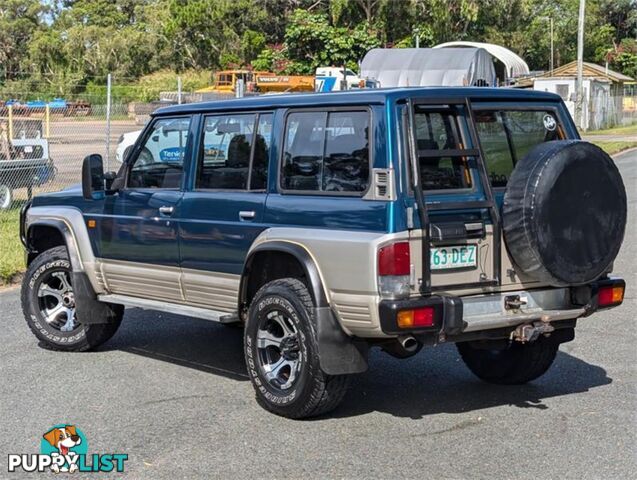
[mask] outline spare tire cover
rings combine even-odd
[[[533,280],[556,286],[581,285],[595,280],[605,273],[619,252],[625,230],[627,211],[627,202],[625,188],[620,174],[612,159],[600,148],[590,143],[574,140],[560,140],[539,144],[517,163],[508,181],[505,193],[502,218],[505,242],[515,264]]]

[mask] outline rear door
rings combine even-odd
[[[412,252],[415,266],[421,267],[414,285],[414,293],[474,289],[498,285],[499,259],[493,254],[499,247],[499,223],[495,206],[490,189],[484,188],[486,175],[480,161],[480,154],[474,140],[475,135],[467,118],[469,111],[466,102],[450,100],[446,103],[413,103],[405,107],[404,113],[410,138],[408,147],[412,176],[414,170],[423,193],[423,203],[415,209],[419,214],[415,223],[425,223],[429,228],[412,230]],[[419,199],[415,198],[414,203],[419,204]]]
[[[248,250],[258,235],[266,228],[262,221],[266,195],[268,166],[272,140],[273,116],[271,112],[212,114],[203,117],[199,137],[193,188],[185,193],[181,206],[180,231],[182,277],[186,300],[191,304],[202,305],[222,311],[234,311],[236,307],[239,279]]]
[[[437,104],[425,104],[414,102],[406,110],[411,116],[407,121],[413,143],[408,147],[412,173],[416,169],[424,199],[421,218],[430,228],[412,231],[412,253],[423,254],[416,264],[422,263],[422,272],[413,292],[460,291],[484,291],[485,287],[517,288],[532,282],[517,272],[504,245],[501,221],[501,208],[507,181],[517,162],[539,143],[567,138],[576,138],[558,105],[509,102],[472,102],[466,99]],[[423,240],[428,249],[422,250]]]
[[[568,126],[563,120],[558,106],[544,103],[528,103],[524,104],[475,102],[473,106],[475,126],[488,176],[490,186],[493,191],[497,204],[501,208],[507,182],[516,164],[536,146],[546,141],[561,140],[569,137]],[[516,270],[506,249],[504,247],[500,252],[502,268],[502,286],[508,286],[535,283]]]

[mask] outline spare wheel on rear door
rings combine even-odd
[[[597,146],[583,141],[570,140],[544,142],[534,148],[516,164],[506,187],[503,209],[503,225],[505,242],[516,266],[534,280],[556,286],[585,284],[595,280],[607,272],[618,253],[624,236],[627,212],[626,192],[619,171],[611,158]]]

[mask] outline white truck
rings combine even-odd
[[[356,74],[350,69],[339,67],[318,67],[315,72],[315,92],[326,92],[362,88],[366,87],[367,82]]]

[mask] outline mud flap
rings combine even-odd
[[[337,375],[361,373],[367,370],[368,366],[367,360],[369,347],[367,342],[355,339],[347,335],[343,330],[330,307],[320,307],[314,309],[316,323],[320,366],[322,371],[329,375]]]
[[[88,324],[108,323],[109,318],[112,316],[111,307],[107,304],[99,301],[95,292],[85,272],[72,272],[72,282],[75,298],[76,314],[81,323]]]

